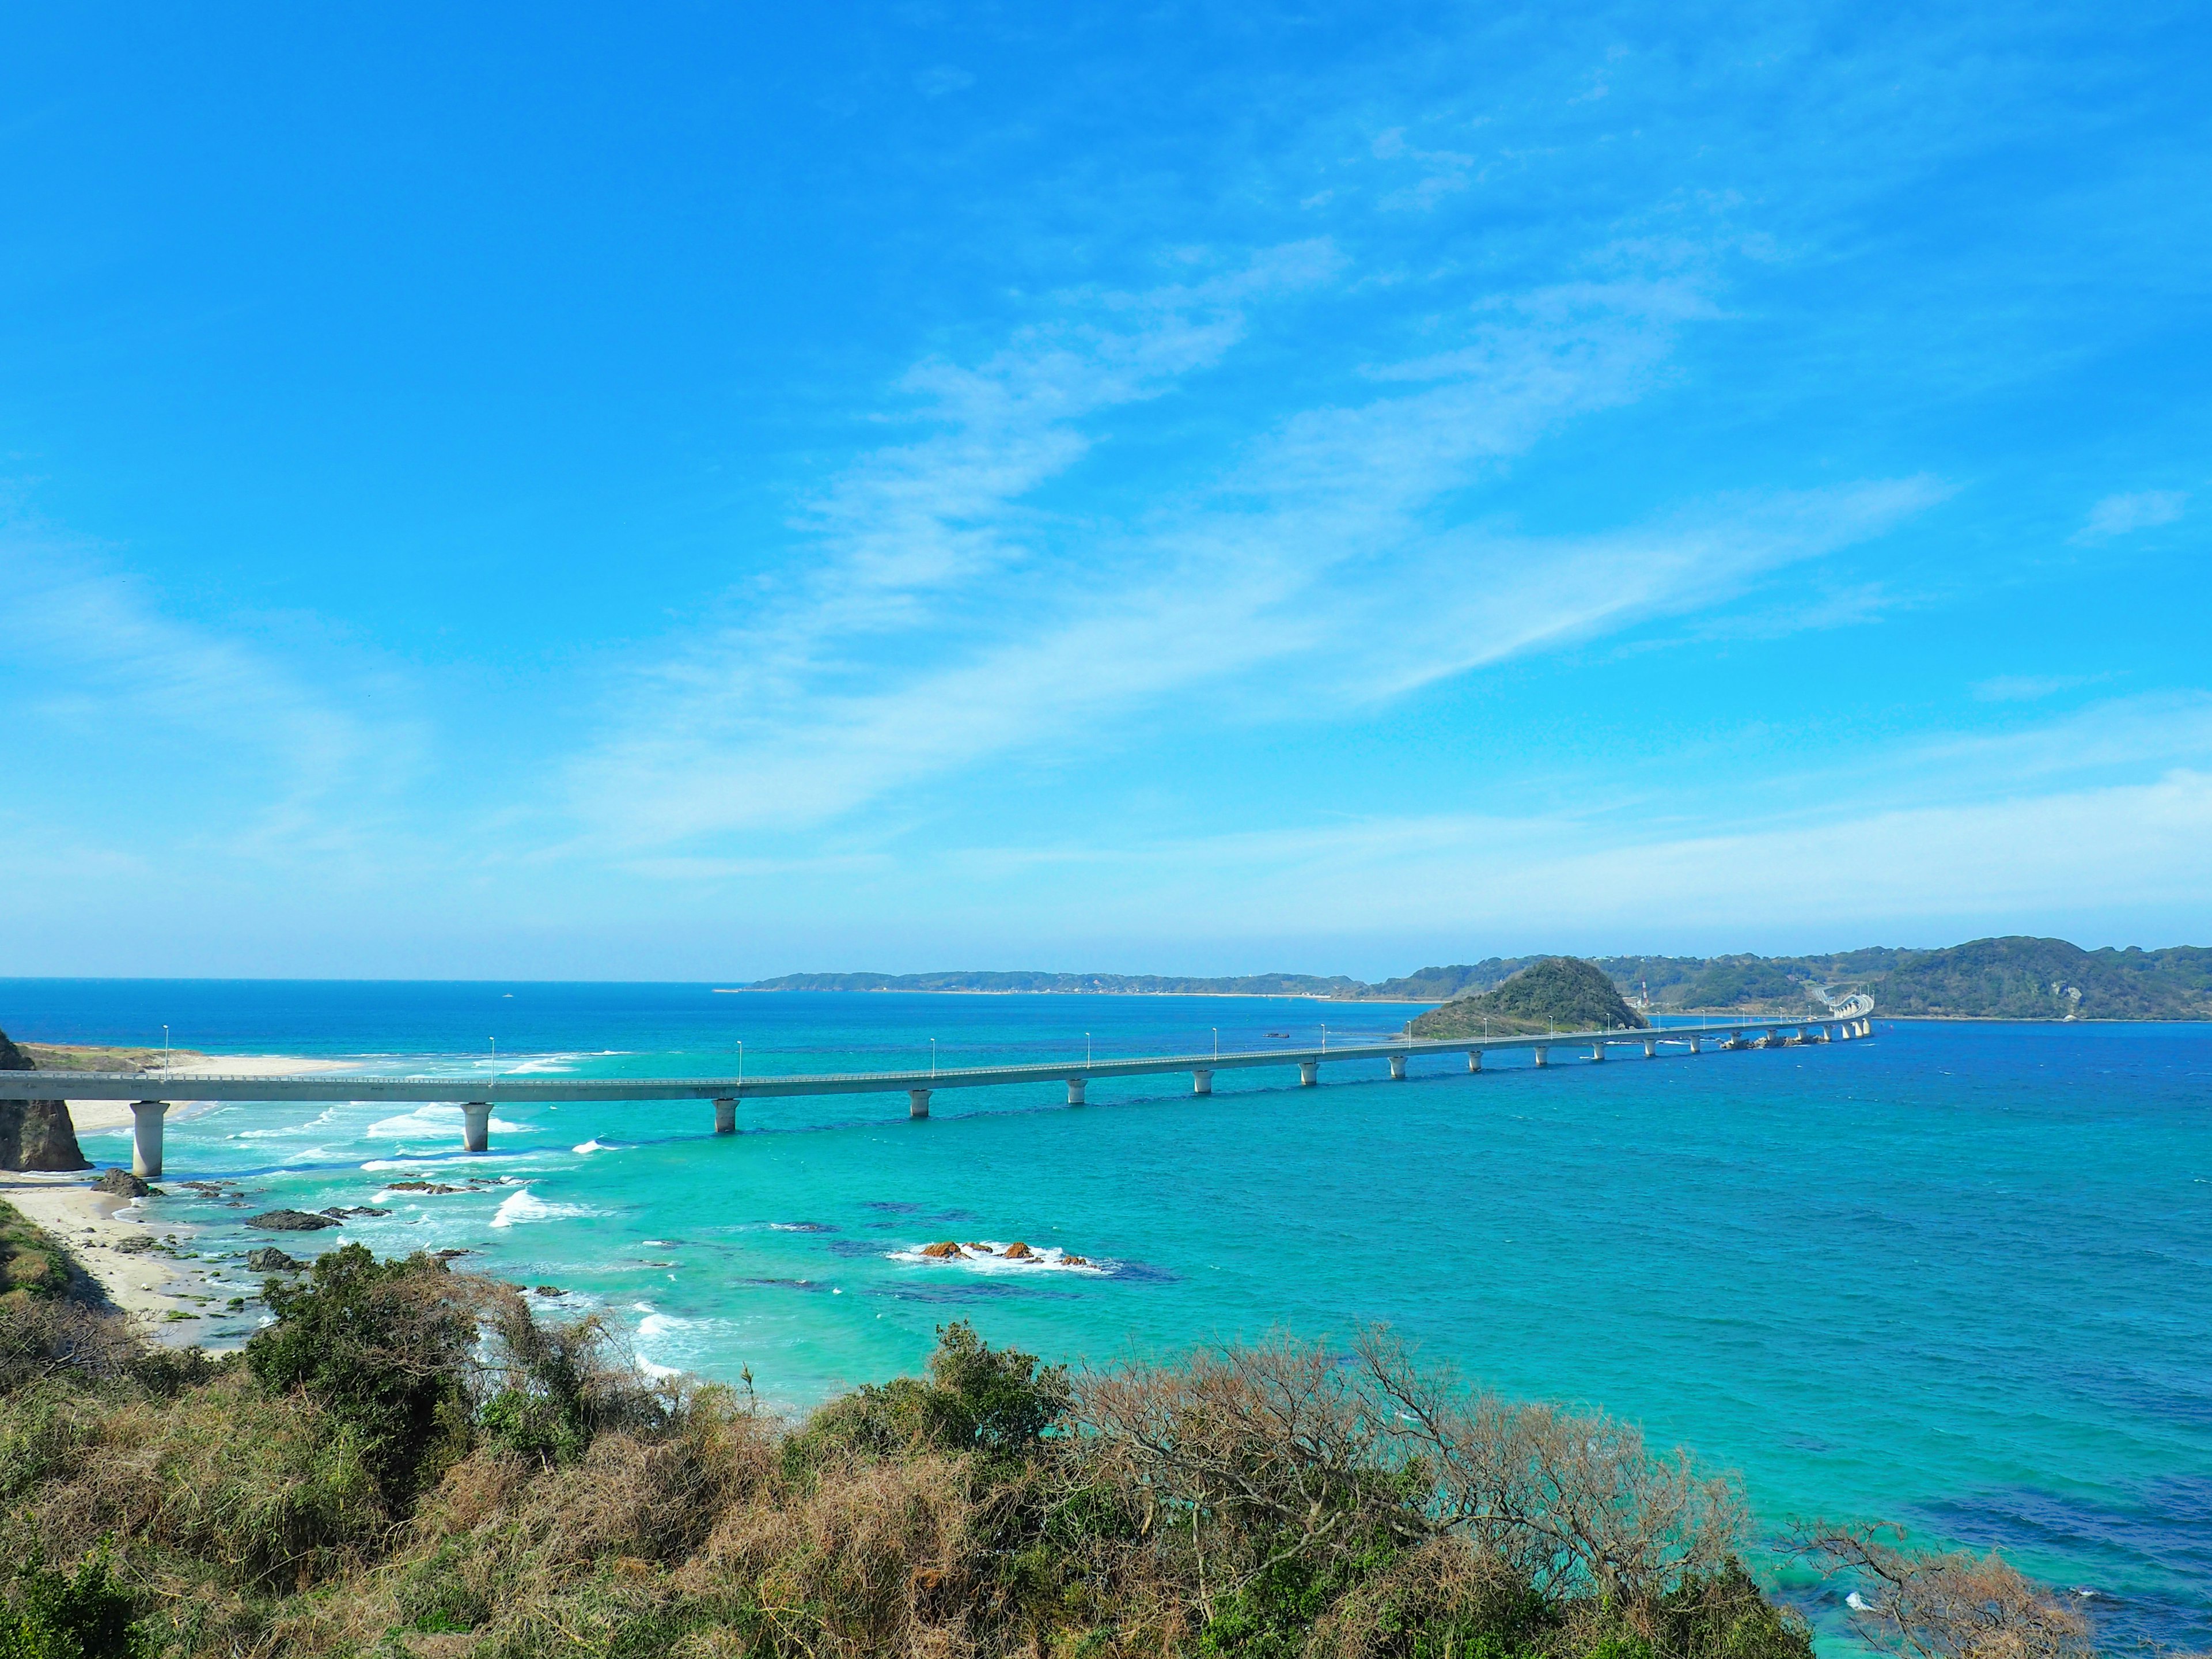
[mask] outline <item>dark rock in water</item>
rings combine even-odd
[[[273,1247],[263,1247],[250,1252],[246,1259],[248,1271],[258,1273],[270,1273],[296,1270],[304,1265],[283,1250]]]
[[[542,1285],[533,1287],[533,1293],[544,1297],[562,1297],[567,1292],[560,1287],[549,1285]]]
[[[330,1206],[319,1212],[320,1215],[337,1220],[364,1216],[374,1217],[386,1216],[391,1213],[390,1209],[363,1206],[349,1207]]]
[[[156,1247],[156,1240],[150,1235],[137,1235],[125,1237],[117,1241],[113,1247],[118,1253],[130,1254],[139,1254],[152,1250]]]
[[[442,1249],[430,1253],[434,1258],[441,1261],[449,1261],[454,1259],[476,1254],[474,1250],[465,1249]]]
[[[92,1184],[94,1189],[106,1193],[131,1197],[144,1197],[152,1191],[148,1182],[131,1171],[118,1166],[105,1170]]]
[[[292,1231],[313,1231],[343,1224],[337,1218],[301,1212],[295,1209],[278,1209],[249,1218],[246,1224],[269,1230]]]

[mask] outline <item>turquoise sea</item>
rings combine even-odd
[[[1095,1084],[1080,1109],[1058,1087],[939,1094],[928,1122],[908,1122],[903,1096],[748,1103],[738,1137],[716,1139],[706,1103],[500,1108],[488,1158],[461,1155],[458,1108],[218,1106],[171,1117],[165,1218],[202,1229],[198,1249],[225,1257],[253,1243],[242,1217],[274,1205],[391,1206],[311,1241],[473,1250],[463,1265],[564,1291],[558,1306],[602,1310],[648,1363],[732,1380],[747,1366],[765,1398],[794,1412],[836,1389],[917,1366],[947,1319],[1056,1358],[1103,1360],[1285,1329],[1320,1335],[1383,1320],[1474,1376],[1512,1393],[1591,1401],[1743,1474],[1763,1526],[1798,1516],[1893,1518],[1926,1537],[2002,1547],[2027,1569],[2088,1595],[2110,1638],[2212,1646],[2212,1026],[1899,1024],[1878,1020],[1874,1040],[1821,1048],[1467,1073],[1442,1060],[1394,1085],[1378,1063],[1300,1090],[1292,1071],[1222,1073],[1210,1099],[1174,1078]],[[205,1051],[356,1057],[376,1070],[471,1066],[536,1074],[732,1072],[741,1040],[748,1073],[915,1066],[1027,1059],[1178,1052],[1265,1046],[1271,1030],[1356,1038],[1393,1031],[1413,1009],[1243,999],[718,994],[704,985],[0,981],[0,1027],[28,1039],[176,1043]],[[1100,1270],[952,1267],[898,1259],[920,1243],[951,1237],[1060,1246]],[[445,1196],[390,1192],[388,1182],[410,1176],[498,1182]],[[185,1194],[176,1180],[240,1182],[249,1209]],[[87,1135],[95,1161],[127,1161],[126,1136]]]

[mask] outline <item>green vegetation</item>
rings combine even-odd
[[[1772,962],[1755,957],[1716,961],[1685,987],[1681,999],[1687,1006],[1704,1008],[1724,1008],[1789,1002],[1805,1003],[1811,996],[1804,986]]]
[[[1416,1037],[1436,1038],[1492,1034],[1508,1035],[1552,1030],[1615,1030],[1643,1027],[1647,1022],[1625,1002],[1613,981],[1595,964],[1570,957],[1546,957],[1522,970],[1494,990],[1457,999],[1414,1020],[1412,1032]]]
[[[276,1322],[228,1359],[147,1346],[115,1316],[58,1297],[0,1297],[0,1659],[441,1656],[859,1659],[878,1655],[1204,1656],[1215,1659],[1813,1659],[1804,1622],[1767,1596],[1742,1563],[1747,1519],[1740,1486],[1597,1413],[1508,1401],[1421,1368],[1383,1331],[1333,1345],[1282,1340],[1074,1375],[948,1326],[924,1376],[860,1389],[790,1428],[729,1389],[644,1379],[595,1320],[538,1322],[519,1290],[419,1256],[380,1262],[357,1244],[325,1256],[305,1283],[264,1289]],[[1825,1528],[1801,1547],[1865,1589],[1865,1633],[1929,1659],[2076,1659],[2081,1620],[1996,1560],[1906,1553],[1876,1530]]]
[[[52,1071],[134,1072],[160,1067],[166,1061],[183,1065],[207,1058],[197,1050],[177,1049],[167,1053],[157,1048],[32,1043],[20,1044],[18,1051],[27,1056],[31,1068]]]
[[[1942,951],[1904,953],[1875,986],[1883,1012],[1974,1018],[2139,1019],[2212,1019],[2212,950],[2191,947],[2084,951],[2063,940],[2013,937],[1981,940]]]
[[[58,1244],[11,1206],[0,1202],[0,1304],[28,1297],[49,1301],[66,1294],[72,1285],[72,1267],[67,1255]]]
[[[1834,986],[1871,990],[1882,1014],[1984,1018],[2212,1020],[2212,949],[2196,947],[2086,951],[2061,939],[1989,939],[1933,951],[1874,947],[1821,956],[1767,957],[1745,954],[1711,958],[1626,955],[1597,958],[1594,963],[1620,994],[1656,1012],[1709,1010],[1797,1013],[1820,1004],[1814,988]],[[1371,985],[1347,978],[1279,974],[1212,979],[1134,975],[975,972],[915,975],[804,975],[760,982],[754,989],[1075,992],[1316,996],[1335,1000],[1450,1003],[1496,990],[1547,958],[1525,957],[1428,967]],[[1494,1015],[1492,1030],[1502,1032],[1546,1027],[1501,1025]]]
[[[383,1262],[349,1245],[297,1287],[266,1292],[278,1318],[242,1356],[222,1361],[147,1349],[112,1318],[67,1303],[0,1302],[0,1525],[7,1552],[0,1656],[331,1655],[867,1656],[893,1654],[1493,1656],[1493,1659],[1811,1659],[1802,1623],[1767,1599],[1738,1560],[1746,1527],[1739,1489],[1600,1416],[1506,1401],[1423,1372],[1379,1332],[1342,1349],[1286,1341],[1076,1376],[948,1327],[926,1376],[860,1389],[789,1430],[726,1389],[645,1382],[593,1322],[538,1324],[517,1291],[420,1257]]]

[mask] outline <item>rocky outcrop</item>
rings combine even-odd
[[[961,1246],[956,1241],[943,1241],[923,1247],[920,1253],[924,1257],[940,1260],[958,1259],[963,1255]]]
[[[263,1273],[298,1270],[304,1265],[283,1250],[273,1247],[263,1247],[248,1253],[246,1264],[250,1271]]]
[[[250,1218],[246,1224],[268,1230],[289,1231],[313,1231],[340,1225],[341,1222],[336,1218],[291,1209],[278,1209]]]
[[[148,1182],[131,1171],[117,1166],[106,1170],[91,1184],[95,1190],[117,1195],[135,1198],[145,1197],[152,1191]]]
[[[0,1101],[0,1169],[13,1170],[76,1170],[93,1167],[80,1149],[65,1100]],[[36,1064],[3,1032],[0,1032],[0,1070],[35,1071]]]
[[[1030,1258],[1036,1254],[1024,1242],[1016,1241],[1009,1245],[1003,1253],[1005,1257],[1011,1260],[1022,1260]]]

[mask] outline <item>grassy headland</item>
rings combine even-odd
[[[1812,1659],[1807,1630],[1741,1564],[1747,1528],[1740,1486],[1597,1414],[1503,1401],[1421,1369],[1383,1332],[1327,1347],[1287,1340],[1073,1376],[948,1326],[924,1376],[860,1389],[787,1425],[731,1389],[643,1379],[599,1322],[541,1322],[515,1288],[421,1257],[380,1261],[349,1245],[264,1292],[275,1322],[230,1358],[146,1346],[112,1316],[27,1286],[0,1296],[0,1654],[106,1659],[149,1655],[804,1656],[1396,1656],[1421,1659]],[[1997,1626],[2020,1659],[2080,1651],[2081,1620],[1997,1564],[1890,1553],[1872,1559],[1923,1586],[1990,1573],[2014,1609]],[[1848,1553],[1887,1547],[1872,1533],[1807,1539],[1875,1590],[1886,1582]]]
[[[23,1042],[17,1047],[33,1068],[50,1071],[137,1072],[157,1068],[164,1064],[184,1065],[204,1060],[207,1056],[197,1050],[178,1049],[166,1052],[159,1048]]]

